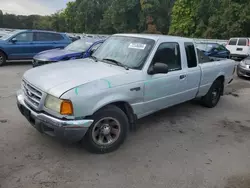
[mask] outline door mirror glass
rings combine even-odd
[[[148,72],[150,75],[157,74],[167,74],[169,70],[168,67],[168,65],[160,62],[157,62],[153,65],[152,65]]]
[[[17,41],[17,39],[16,38],[12,38],[11,41],[12,43],[16,43]]]

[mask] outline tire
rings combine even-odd
[[[210,108],[211,108],[215,107],[218,103],[222,94],[223,88],[224,85],[222,80],[216,80],[212,85],[207,94],[203,97],[202,97],[201,101],[203,106]]]
[[[5,54],[1,51],[0,52],[0,66],[4,65],[6,62],[6,58]]]
[[[242,77],[237,69],[237,75],[239,78],[243,78]]]
[[[129,127],[128,119],[126,115],[121,109],[116,106],[112,105],[110,105],[96,112],[91,118],[95,120],[84,137],[82,141],[83,146],[90,152],[92,153],[101,154],[108,153],[114,151],[120,147],[126,139]],[[110,132],[109,134],[107,133]]]

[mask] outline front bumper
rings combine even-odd
[[[230,57],[233,59],[243,59],[249,56],[247,55],[249,54],[230,54]]]
[[[39,131],[53,137],[57,137],[64,140],[71,142],[76,142],[81,140],[82,139],[93,122],[93,120],[64,120],[56,118],[41,112],[36,112],[25,103],[24,98],[23,92],[21,90],[17,92],[17,104],[18,108],[22,114],[30,123],[30,124],[34,127]]]
[[[249,68],[244,68],[239,65],[237,67],[237,74],[240,76],[246,77],[250,77],[250,68],[248,69]]]

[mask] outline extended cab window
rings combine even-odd
[[[169,71],[172,71],[181,70],[181,60],[179,44],[177,43],[162,43],[158,48],[152,62],[153,64],[158,63],[158,62],[167,64],[169,68]]]
[[[27,32],[23,32],[25,33],[21,33],[17,35],[15,35],[17,36],[13,38],[16,38],[17,42],[31,42],[33,39],[33,33]]]
[[[189,43],[184,43],[185,47],[186,54],[187,60],[188,68],[192,68],[197,66],[197,60],[195,51],[195,47],[193,43],[187,42]]]
[[[60,34],[50,33],[36,32],[35,35],[35,41],[56,41],[63,40],[63,38]]]

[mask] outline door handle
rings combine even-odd
[[[180,75],[179,79],[180,78],[182,80],[186,78],[186,75]]]

